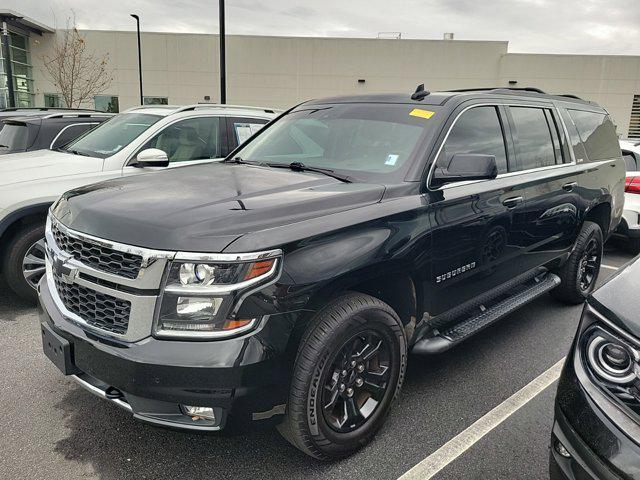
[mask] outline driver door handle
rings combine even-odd
[[[577,186],[577,182],[570,182],[565,184],[561,187],[566,191],[571,192]]]
[[[521,195],[517,197],[512,197],[505,199],[502,203],[505,207],[510,208],[514,208],[519,204],[523,203],[524,199]]]

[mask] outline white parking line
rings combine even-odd
[[[607,269],[613,270],[617,270],[620,268],[618,267],[612,266],[604,264],[601,264],[601,267]]]
[[[542,374],[485,415],[459,434],[450,440],[433,453],[402,475],[398,480],[429,480],[435,475],[461,455],[490,432],[558,379],[565,359],[563,358]]]

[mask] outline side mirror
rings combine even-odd
[[[459,153],[453,155],[447,166],[436,166],[432,180],[436,187],[449,183],[476,180],[487,180],[497,178],[498,171],[495,156],[491,155]]]
[[[147,167],[165,167],[169,165],[168,155],[162,150],[154,148],[149,148],[140,152],[136,157],[136,162],[134,166],[142,168]]]

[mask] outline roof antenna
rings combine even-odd
[[[413,100],[422,100],[431,93],[427,90],[425,90],[425,85],[423,84],[419,84],[421,85],[418,85],[415,91],[411,96],[412,101]]]

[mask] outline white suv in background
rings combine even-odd
[[[620,140],[620,146],[626,166],[625,201],[622,221],[616,233],[627,238],[630,246],[634,253],[640,253],[640,140]]]
[[[132,108],[112,118],[66,146],[55,151],[45,150],[3,155],[0,160],[0,267],[8,286],[24,299],[36,299],[36,286],[45,269],[44,252],[44,229],[46,212],[51,205],[64,191],[116,177],[150,172],[160,169],[206,162],[223,158],[277,115],[275,110],[267,108],[206,104],[199,104],[185,107],[153,106]]]

